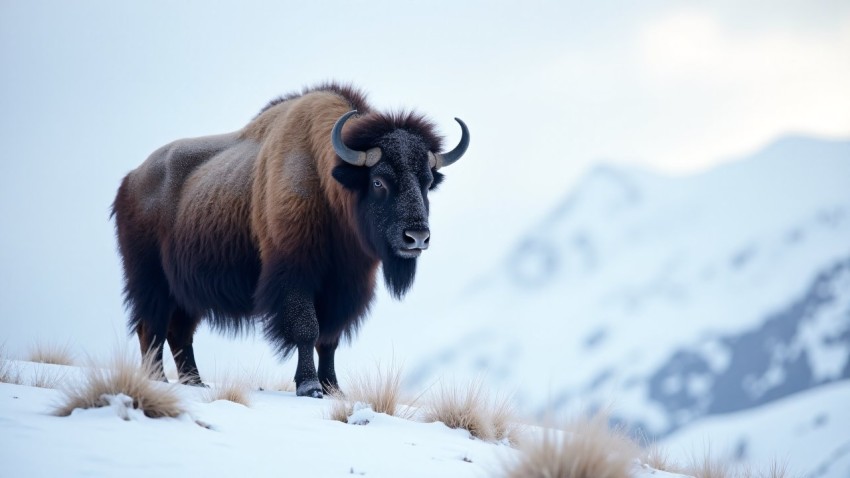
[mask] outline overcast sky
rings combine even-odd
[[[421,272],[409,301],[414,306],[458,289],[500,257],[524,229],[542,217],[594,161],[637,164],[673,174],[687,174],[748,153],[788,132],[847,138],[850,129],[850,1],[589,2],[224,2],[4,1],[0,1],[0,241],[0,340],[25,345],[40,340],[69,341],[86,350],[110,346],[125,335],[120,272],[109,208],[121,178],[159,146],[175,139],[241,129],[270,98],[327,79],[350,81],[365,89],[378,108],[414,108],[432,117],[453,145],[460,133],[452,117],[464,118],[473,135],[468,156],[447,170],[447,181],[432,198],[433,247],[421,260]],[[379,304],[376,312],[405,310]]]

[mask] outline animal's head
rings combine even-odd
[[[354,192],[356,199],[355,212],[360,234],[366,245],[382,261],[385,281],[391,293],[397,297],[402,296],[412,284],[415,273],[416,258],[430,245],[428,193],[436,188],[443,179],[443,175],[439,170],[457,161],[465,152],[469,143],[469,133],[465,124],[456,118],[462,129],[462,138],[454,150],[440,153],[442,139],[434,133],[434,126],[421,116],[410,114],[383,115],[370,114],[348,128],[344,140],[342,130],[347,120],[358,112],[350,111],[339,119],[332,130],[331,141],[341,162],[333,171],[333,177],[346,188]]]

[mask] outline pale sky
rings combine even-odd
[[[243,127],[269,99],[326,79],[355,82],[381,108],[411,107],[431,116],[453,145],[460,133],[452,118],[460,117],[471,127],[472,143],[466,158],[446,170],[448,180],[432,197],[432,248],[421,260],[421,273],[407,303],[390,305],[383,294],[374,313],[405,310],[459,289],[502,257],[523,231],[542,217],[596,160],[634,164],[673,174],[693,173],[749,153],[788,132],[830,137],[850,137],[850,1],[593,2],[226,2],[1,1],[0,13],[0,255],[0,340],[25,345],[38,340],[70,341],[85,349],[107,347],[125,334],[120,269],[108,210],[121,178],[159,146],[177,138],[227,132]]]

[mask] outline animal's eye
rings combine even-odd
[[[377,189],[383,188],[383,184],[380,180],[376,179],[375,179],[372,184]]]

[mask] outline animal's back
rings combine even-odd
[[[118,203],[123,197],[126,202],[123,209],[132,208],[137,215],[136,219],[141,220],[153,227],[162,228],[167,227],[175,218],[176,206],[182,188],[188,177],[217,154],[232,145],[237,136],[236,132],[227,134],[176,140],[156,150],[138,167],[126,176],[119,191],[115,209],[120,226],[122,211]]]

